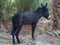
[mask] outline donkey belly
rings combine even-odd
[[[39,19],[34,18],[36,19],[32,18],[30,19],[23,19],[22,23],[24,24],[22,25],[32,25],[30,24],[34,23],[38,22]]]
[[[23,23],[22,21],[23,25],[25,25],[32,24],[33,20],[34,19],[30,20],[32,19],[23,19]]]
[[[29,23],[29,25],[33,23],[35,23],[40,19],[36,17],[36,18],[32,16],[33,17],[24,17],[22,20],[23,25],[28,25]]]

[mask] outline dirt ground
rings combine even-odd
[[[57,32],[55,30],[53,31],[47,31],[51,28],[50,25],[50,21],[48,20],[41,21],[41,19],[37,24],[36,28],[35,31],[36,29],[35,34],[35,39],[37,39],[33,41],[31,37],[31,25],[23,26],[19,35],[19,38],[21,42],[21,44],[19,44],[20,45],[60,45],[60,38],[56,38],[59,36],[55,36],[55,34],[51,32]],[[12,38],[10,34],[11,30],[11,25],[12,25],[10,21],[9,23],[5,23],[3,27],[3,24],[1,29],[0,27],[0,45],[12,45]],[[15,44],[17,45],[19,45],[17,43]],[[58,30],[58,32],[59,32],[59,31]]]

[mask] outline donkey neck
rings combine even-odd
[[[35,20],[38,21],[42,16],[41,12],[35,11]]]
[[[35,12],[37,17],[40,18],[41,18],[43,14],[41,9],[40,11],[36,10]]]

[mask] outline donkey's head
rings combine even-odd
[[[41,3],[41,9],[42,13],[41,11],[43,17],[47,18],[45,19],[50,19],[49,12],[47,6],[47,2],[45,6],[44,7]]]

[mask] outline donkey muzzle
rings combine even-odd
[[[49,14],[48,21],[51,17]]]

